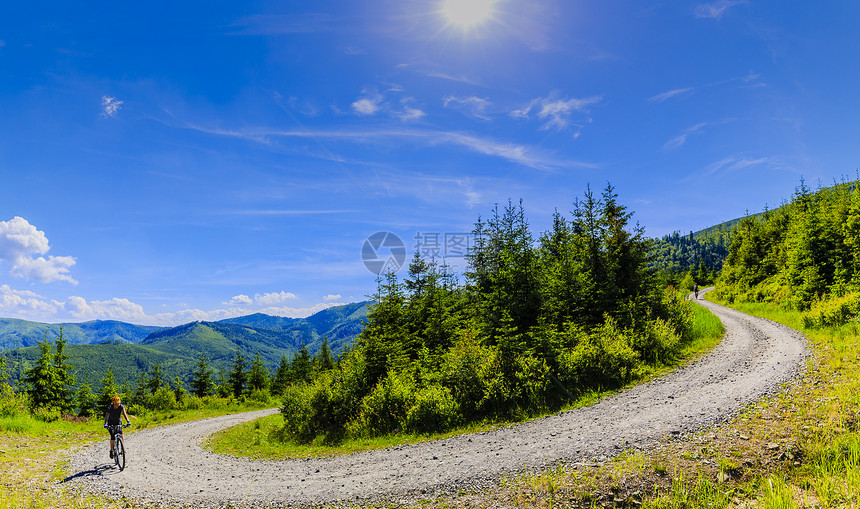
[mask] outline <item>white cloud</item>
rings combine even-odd
[[[115,117],[121,106],[124,102],[115,98],[116,97],[103,96],[101,100],[102,112],[102,116],[107,117]]]
[[[327,302],[340,300],[342,299],[342,295],[338,294],[330,294],[323,297],[323,300]]]
[[[734,6],[749,3],[745,0],[718,0],[714,2],[697,5],[694,11],[695,18],[721,19],[722,17],[728,9]]]
[[[70,296],[65,307],[68,312],[77,319],[82,320],[94,320],[98,319],[107,320],[116,320],[134,323],[140,323],[146,319],[146,315],[143,309],[143,307],[124,298],[115,298],[105,301],[91,301],[87,302],[83,297],[75,296]]]
[[[397,117],[404,121],[415,120],[422,118],[426,115],[424,111],[408,106],[404,106],[403,110],[395,113]]]
[[[295,294],[283,291],[280,292],[275,292],[262,294],[255,294],[254,301],[259,305],[265,305],[269,306],[289,300],[298,298]]]
[[[540,130],[548,130],[554,128],[561,130],[566,128],[570,125],[572,115],[577,112],[586,112],[588,106],[601,102],[603,96],[594,96],[583,98],[558,98],[558,94],[554,93],[545,98],[537,98],[520,108],[510,112],[510,117],[521,119],[528,119],[533,116],[545,121]]]
[[[35,255],[43,255],[48,252],[50,248],[48,240],[44,232],[38,230],[23,218],[17,216],[8,221],[0,221],[0,264],[5,261],[11,265],[10,274],[31,281],[39,281],[45,283],[50,283],[56,281],[66,281],[76,285],[77,281],[69,275],[69,270],[76,262],[74,258],[69,256],[52,256],[44,257]]]
[[[21,316],[25,317],[32,316],[53,315],[62,309],[62,304],[55,301],[48,301],[42,296],[30,291],[17,291],[5,284],[0,286],[0,312],[5,316]]]
[[[370,116],[375,114],[380,110],[383,97],[378,93],[370,93],[358,99],[354,102],[352,104],[353,111],[358,115]]]
[[[252,299],[248,296],[243,294],[238,294],[240,295],[233,296],[229,302],[224,304],[230,306],[251,305],[253,303]]]
[[[465,115],[484,120],[491,120],[488,110],[492,107],[492,103],[487,99],[474,96],[460,98],[452,96],[447,96],[443,98],[443,105],[459,111]]]

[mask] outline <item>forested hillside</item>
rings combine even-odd
[[[689,283],[696,283],[700,286],[714,282],[719,274],[731,244],[734,229],[742,219],[735,219],[684,236],[677,231],[660,239],[652,239],[649,254],[649,267],[663,272],[679,281],[689,274]]]
[[[45,337],[46,332],[52,333],[58,331],[62,327],[69,344],[74,345],[108,342],[137,343],[153,332],[163,329],[163,327],[138,325],[117,321],[104,321],[100,320],[78,323],[47,324],[17,319],[0,318],[0,350],[34,346]]]
[[[287,391],[284,403],[285,435],[302,442],[320,437],[333,442],[349,436],[379,435],[399,430],[435,432],[473,421],[516,418],[556,408],[595,388],[617,387],[636,377],[642,369],[672,358],[690,333],[691,306],[672,293],[666,293],[646,263],[648,244],[639,228],[630,226],[631,213],[619,203],[611,185],[597,197],[588,189],[570,219],[556,212],[552,228],[535,239],[530,229],[521,203],[494,209],[487,220],[478,219],[464,284],[460,284],[444,267],[415,256],[403,281],[391,273],[381,280],[365,326],[351,351],[330,371],[321,373],[310,385],[294,385]]]
[[[809,311],[808,320],[825,325],[843,323],[860,315],[860,189],[857,182],[846,182],[814,191],[801,182],[791,202],[777,209],[763,213],[760,220],[750,217],[739,222],[719,281],[717,297],[727,301],[775,302],[797,310]]]
[[[60,330],[69,344],[64,350],[78,382],[100,380],[108,370],[113,371],[115,383],[132,385],[144,373],[148,372],[157,364],[167,379],[188,382],[201,356],[205,356],[215,371],[230,370],[238,350],[249,358],[258,355],[269,371],[274,371],[284,358],[291,359],[305,346],[308,355],[313,356],[320,350],[324,338],[328,340],[328,346],[336,355],[352,344],[366,316],[368,303],[360,302],[330,308],[303,319],[286,318],[259,314],[213,322],[196,322],[168,328],[138,326],[121,322],[89,322],[81,324],[41,324],[19,320],[7,320],[6,338],[15,335],[38,335],[38,341],[53,341]],[[0,352],[0,360],[5,359],[9,380],[13,385],[34,365],[41,354],[38,345]],[[115,337],[116,331],[139,331],[149,331],[147,336],[136,338],[135,344],[128,344],[129,334],[122,340]],[[79,341],[88,342],[104,339],[100,344],[73,344],[68,337],[68,327]],[[81,335],[88,331],[96,331],[98,335]]]

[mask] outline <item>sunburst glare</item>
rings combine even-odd
[[[492,15],[494,0],[444,0],[442,11],[450,23],[465,29],[470,28],[479,24],[487,19]]]

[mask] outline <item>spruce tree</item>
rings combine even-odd
[[[228,376],[228,383],[233,396],[238,399],[246,393],[248,383],[248,375],[246,371],[247,362],[237,347],[236,355],[231,369]]]
[[[318,373],[329,370],[334,367],[334,358],[328,343],[328,339],[324,335],[322,344],[314,359],[314,365]]]
[[[201,355],[198,361],[197,367],[193,373],[193,376],[190,384],[193,394],[199,397],[204,397],[212,395],[214,391],[214,383],[212,379],[212,373],[205,355]]]
[[[266,390],[268,386],[269,373],[258,352],[252,362],[248,376],[248,384],[249,392]]]
[[[286,388],[290,385],[291,379],[291,368],[290,363],[285,356],[282,356],[278,367],[271,381],[271,394],[278,396],[283,395]]]
[[[38,346],[40,350],[40,355],[33,367],[25,371],[22,382],[26,388],[26,392],[29,396],[30,406],[33,408],[43,408],[55,405],[54,394],[58,379],[55,368],[50,355],[51,344],[48,340],[46,330],[44,339],[38,342]]]

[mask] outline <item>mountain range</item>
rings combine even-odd
[[[39,356],[38,342],[47,337],[53,343],[62,326],[63,337],[68,341],[64,352],[70,356],[68,363],[75,366],[78,382],[87,381],[95,387],[107,371],[113,370],[117,383],[131,384],[158,363],[167,379],[178,377],[188,381],[201,355],[205,355],[213,369],[229,369],[238,350],[249,362],[258,353],[271,371],[275,369],[284,355],[289,359],[305,344],[312,355],[321,347],[323,338],[327,338],[331,349],[336,355],[351,344],[363,325],[369,302],[360,302],[329,308],[302,319],[255,314],[212,322],[193,322],[174,327],[143,326],[117,321],[95,321],[79,323],[48,324],[16,319],[0,319],[0,359],[5,359],[10,382],[14,384]]]

